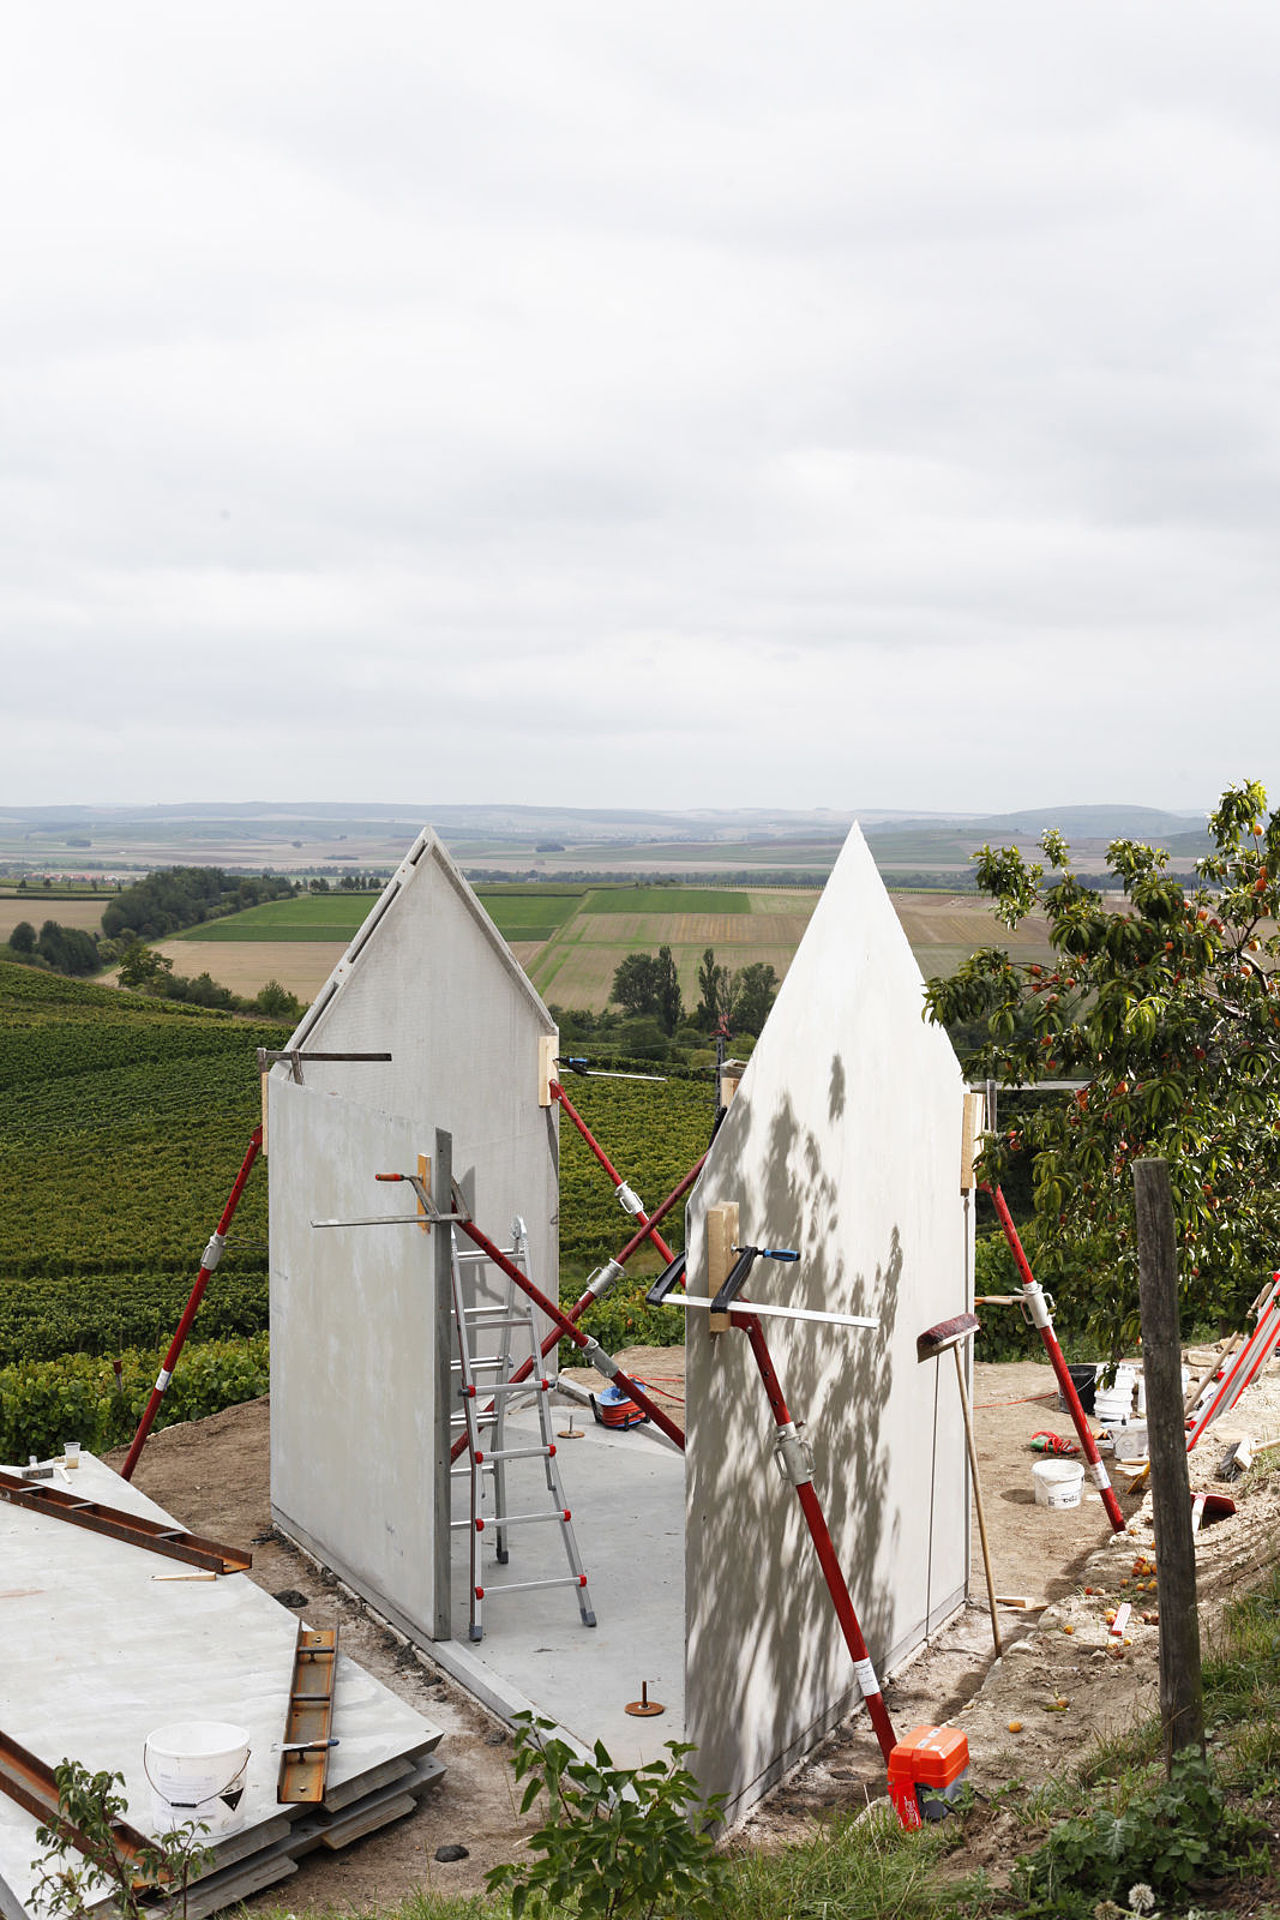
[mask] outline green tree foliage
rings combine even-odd
[[[133,938],[126,943],[119,969],[119,981],[122,986],[141,990],[162,991],[173,974],[173,961],[148,947],[140,940]]]
[[[92,936],[83,930],[65,927],[51,919],[43,923],[35,950],[54,970],[74,976],[87,976],[99,970],[101,962],[97,945]]]
[[[628,1014],[635,1016],[657,1016],[659,1012],[660,978],[657,959],[650,953],[629,953],[615,970],[610,998]]]
[[[663,1033],[670,1038],[683,1019],[683,1000],[672,950],[669,945],[660,948],[657,954],[631,953],[616,967],[610,998],[632,1017],[652,1017],[659,1022]]]
[[[731,976],[729,967],[717,963],[714,948],[708,947],[704,952],[697,974],[700,997],[694,1018],[705,1031],[712,1031],[723,1017],[728,1015],[731,996]]]
[[[293,882],[282,876],[232,876],[217,868],[182,867],[159,870],[123,890],[103,909],[103,933],[111,940],[131,933],[138,939],[157,940],[212,917],[237,912],[269,900],[293,895]]]
[[[672,1036],[683,1020],[683,1004],[677,969],[670,945],[660,946],[657,958],[658,968],[658,999],[657,1012],[664,1031],[668,1036]]]
[[[27,955],[34,953],[36,946],[36,934],[33,924],[25,920],[19,922],[9,934],[8,944],[16,954]]]
[[[754,962],[734,973],[729,1010],[729,1023],[734,1029],[756,1035],[760,1033],[771,1009],[780,984],[774,967],[770,963]]]
[[[927,983],[927,1011],[939,1023],[982,1019],[987,1037],[966,1063],[971,1074],[1029,1086],[1045,1078],[1078,1078],[1086,1084],[1069,1097],[1043,1096],[1016,1127],[986,1143],[981,1173],[997,1182],[1017,1155],[1034,1155],[1034,1202],[1038,1227],[1038,1277],[1048,1284],[1088,1272],[1090,1330],[1117,1353],[1139,1336],[1131,1162],[1154,1155],[1170,1162],[1181,1247],[1181,1278],[1188,1321],[1217,1316],[1239,1326],[1280,1248],[1280,981],[1275,917],[1280,909],[1280,813],[1268,813],[1265,789],[1252,781],[1227,791],[1208,822],[1216,851],[1197,863],[1199,885],[1189,892],[1166,875],[1166,854],[1128,839],[1111,843],[1106,858],[1124,897],[1111,906],[1073,874],[1062,835],[1047,832],[1041,843],[1051,876],[1012,847],[976,854],[978,887],[992,897],[998,919],[1013,929],[1033,910],[1046,914],[1056,965],[1015,962],[997,946],[975,953],[953,977]]]

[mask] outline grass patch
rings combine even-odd
[[[636,886],[592,889],[581,907],[584,913],[627,914],[641,913],[654,914],[748,914],[751,910],[750,898],[746,893],[709,888],[683,887]]]
[[[372,893],[335,893],[307,894],[262,904],[231,915],[202,922],[172,937],[196,943],[295,942],[349,943],[380,897]],[[518,940],[547,939],[578,910],[585,890],[536,892],[480,889],[479,898],[505,938]]]
[[[307,894],[265,903],[225,917],[203,921],[173,937],[196,942],[225,942],[298,940],[348,943],[379,897],[371,893],[332,894]]]

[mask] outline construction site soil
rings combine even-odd
[[[1071,1432],[1047,1366],[1030,1361],[975,1366],[973,1385],[977,1447],[997,1596],[1031,1600],[1034,1610],[999,1609],[1003,1657],[996,1661],[975,1524],[972,1602],[885,1686],[887,1704],[900,1735],[920,1724],[954,1721],[968,1733],[974,1788],[986,1794],[1014,1779],[1033,1785],[1059,1774],[1097,1740],[1123,1733],[1156,1710],[1158,1630],[1153,1576],[1134,1569],[1154,1556],[1148,1499],[1121,1493],[1130,1532],[1112,1536],[1097,1495],[1088,1491],[1077,1508],[1050,1509],[1034,1503],[1030,1439],[1039,1430]],[[340,1624],[345,1650],[445,1731],[437,1755],[448,1771],[413,1815],[339,1855],[307,1858],[288,1884],[288,1908],[369,1908],[421,1889],[480,1891],[487,1867],[516,1856],[533,1822],[520,1819],[511,1770],[511,1733],[328,1573],[272,1531],[269,1495],[269,1402],[262,1400],[156,1434],[141,1459],[135,1482],[189,1528],[229,1542],[254,1544],[253,1578],[269,1592],[304,1594],[296,1609],[313,1626]],[[883,1762],[863,1714],[840,1726],[752,1815],[731,1844],[774,1846],[802,1837],[833,1811],[860,1808],[883,1789]],[[1201,1629],[1210,1642],[1223,1606],[1280,1557],[1280,1481],[1256,1469],[1229,1489],[1239,1510],[1200,1533],[1197,1553]],[[1239,1432],[1280,1432],[1280,1384],[1275,1371],[1249,1391],[1229,1428],[1219,1426],[1191,1457],[1193,1487],[1226,1490],[1212,1475],[1225,1447]],[[949,1873],[984,1867],[998,1880],[1005,1851],[1017,1848],[1014,1814],[995,1812],[948,1861]],[[681,1392],[681,1350],[637,1349],[618,1356],[629,1370]],[[1105,1613],[1127,1599],[1133,1607],[1127,1645],[1111,1641]],[[434,1860],[437,1847],[465,1846],[468,1858],[444,1865]],[[280,1905],[266,1893],[249,1907]]]

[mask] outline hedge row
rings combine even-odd
[[[178,1274],[131,1272],[127,1286],[121,1286],[108,1266],[92,1277],[0,1279],[0,1363],[52,1359],[64,1354],[117,1355],[127,1349],[167,1345],[190,1293],[195,1271],[188,1262]],[[266,1330],[268,1323],[268,1286],[263,1255],[253,1273],[219,1271],[212,1281],[200,1309],[195,1335],[202,1341],[247,1337]]]
[[[78,1439],[90,1452],[101,1453],[130,1441],[146,1404],[163,1357],[164,1348],[153,1351],[130,1350],[122,1356],[120,1382],[109,1359],[70,1354],[53,1361],[26,1361],[0,1368],[0,1460],[22,1464],[32,1453],[42,1458],[60,1451],[68,1440]],[[241,1340],[209,1342],[187,1349],[174,1375],[157,1420],[157,1428],[208,1415],[267,1393],[269,1386],[268,1339],[265,1333]]]

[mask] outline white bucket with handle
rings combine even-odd
[[[1036,1463],[1032,1468],[1035,1503],[1039,1506],[1056,1509],[1080,1507],[1085,1468],[1078,1462],[1055,1459]]]
[[[153,1817],[159,1831],[168,1832],[195,1822],[207,1827],[208,1833],[197,1838],[211,1840],[236,1832],[244,1822],[243,1796],[250,1751],[249,1733],[242,1727],[229,1723],[190,1721],[163,1726],[148,1735],[144,1745],[144,1768],[153,1793]]]

